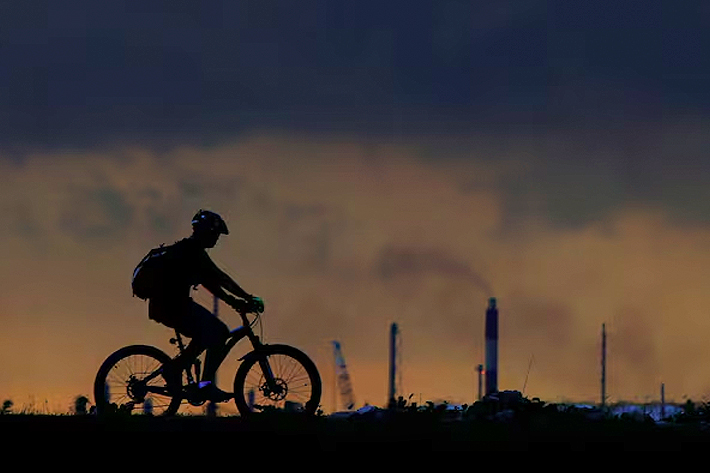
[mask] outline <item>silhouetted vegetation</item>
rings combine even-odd
[[[446,402],[436,403],[429,401],[419,405],[401,397],[393,401],[385,408],[367,406],[357,411],[328,416],[319,411],[317,415],[311,416],[271,409],[253,418],[184,415],[162,418],[145,415],[132,415],[127,411],[118,409],[105,416],[88,415],[58,416],[12,414],[2,416],[0,428],[31,431],[44,430],[59,432],[70,431],[87,433],[112,431],[149,432],[171,431],[198,434],[202,432],[229,432],[230,438],[241,445],[256,445],[266,434],[270,438],[275,435],[293,445],[317,445],[326,450],[352,448],[352,443],[407,442],[425,449],[454,450],[486,449],[490,448],[525,449],[544,443],[553,443],[556,447],[576,449],[598,448],[598,443],[636,449],[664,449],[681,447],[689,442],[710,440],[710,404],[687,402],[682,412],[658,423],[644,413],[612,415],[612,410],[595,407],[546,403],[537,398],[529,399],[514,391],[505,391],[487,397],[470,405],[454,405]],[[74,414],[85,413],[88,399],[75,398]],[[2,412],[9,413],[11,405],[6,403]]]
[[[88,412],[88,406],[90,402],[86,396],[80,395],[75,398],[73,409],[75,415],[86,415]]]

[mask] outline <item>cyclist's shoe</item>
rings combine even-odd
[[[204,381],[199,383],[196,393],[200,398],[208,401],[217,402],[226,402],[234,397],[233,393],[229,393],[224,391],[220,389],[213,383],[209,381]]]

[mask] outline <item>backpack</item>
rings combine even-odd
[[[164,286],[165,281],[169,276],[169,263],[171,258],[172,246],[159,245],[161,246],[150,250],[146,256],[141,260],[134,270],[132,280],[132,287],[133,295],[145,300],[153,296],[160,288]]]

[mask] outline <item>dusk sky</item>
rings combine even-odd
[[[231,231],[209,254],[249,292],[264,297],[264,339],[299,346],[316,360],[325,383],[324,408],[335,407],[332,340],[340,340],[358,405],[386,403],[388,326],[397,321],[402,333],[402,394],[416,400],[472,402],[476,395],[476,366],[484,361],[484,316],[488,297],[497,297],[500,310],[499,386],[550,401],[599,401],[601,324],[608,330],[608,392],[611,401],[657,399],[662,381],[671,400],[706,399],[710,394],[710,92],[710,5],[699,1],[369,1],[230,1],[6,1],[0,7],[0,212],[0,397],[23,407],[47,403],[50,410],[66,410],[75,395],[91,395],[94,374],[105,357],[125,344],[153,344],[172,354],[171,331],[149,320],[145,303],[131,296],[130,279],[134,266],[151,247],[189,236],[191,216],[201,207],[223,214]],[[239,348],[217,376],[221,387],[230,389]],[[232,328],[239,320],[222,304],[220,316]],[[211,306],[207,290],[199,289],[194,298]]]

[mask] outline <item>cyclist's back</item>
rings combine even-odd
[[[205,250],[196,239],[189,237],[176,242],[168,249],[169,255],[166,259],[164,271],[165,275],[162,283],[155,288],[153,294],[149,299],[149,318],[174,328],[191,304],[192,300],[190,296],[191,288],[201,285],[208,287],[216,285],[219,279],[219,273],[215,271],[216,267],[212,262]]]

